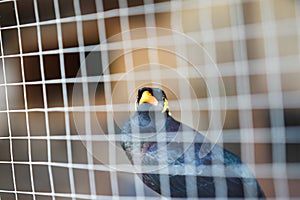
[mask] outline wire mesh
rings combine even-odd
[[[172,116],[199,131],[215,142],[238,155],[256,177],[268,199],[298,199],[300,180],[299,166],[300,95],[299,68],[300,26],[299,2],[295,0],[236,0],[214,1],[190,0],[63,0],[1,0],[0,5],[0,143],[0,199],[167,199],[145,186],[136,173],[140,169],[132,166],[124,152],[117,144],[123,139],[119,134],[124,124],[134,112],[134,105],[137,89],[143,86],[159,86],[167,93]],[[190,185],[187,196],[193,199],[197,189]],[[219,187],[218,194],[226,193],[226,189]],[[168,186],[168,181],[161,178],[161,182]],[[162,169],[161,173],[170,173]],[[158,136],[154,139],[164,140]],[[192,169],[186,166],[185,171]]]

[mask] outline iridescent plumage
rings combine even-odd
[[[150,171],[144,171],[141,175],[143,182],[149,187],[160,194],[164,195],[166,194],[172,197],[236,197],[240,198],[247,197],[264,198],[264,194],[255,178],[252,175],[249,169],[241,161],[239,157],[218,145],[212,146],[205,138],[202,134],[187,126],[177,121],[170,115],[165,92],[158,88],[141,88],[138,92],[136,104],[137,110],[136,114],[124,125],[122,132],[123,139],[122,146],[133,165],[140,165],[146,169],[147,166],[152,167]],[[159,102],[155,105],[149,101],[153,97]],[[161,180],[167,180],[168,184],[162,184]],[[145,91],[148,96],[143,98]],[[195,193],[191,192],[193,187]],[[141,141],[136,140],[137,136]],[[166,172],[160,173],[165,170]]]

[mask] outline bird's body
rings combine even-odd
[[[152,170],[145,170],[141,175],[143,182],[149,187],[158,193],[164,195],[169,195],[172,197],[235,197],[239,198],[248,197],[263,198],[264,195],[257,182],[248,169],[241,161],[239,157],[217,145],[212,146],[204,136],[193,129],[175,120],[169,113],[165,92],[157,88],[141,88],[139,92],[137,100],[137,112],[125,125],[122,131],[123,138],[122,145],[128,157],[133,164],[140,165],[145,167],[150,166]],[[149,94],[144,95],[145,91],[149,91]],[[142,140],[137,142],[137,136]],[[160,173],[167,169],[167,173]],[[155,97],[154,101],[151,96]]]

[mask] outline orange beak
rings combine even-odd
[[[141,98],[139,102],[139,104],[146,103],[147,103],[157,106],[158,104],[158,103],[157,99],[153,96],[151,94],[149,91],[144,91]]]

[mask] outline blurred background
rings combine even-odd
[[[134,110],[135,90],[142,86],[160,86],[166,91],[173,116],[203,133],[207,132],[211,123],[223,125],[223,132],[218,142],[241,157],[255,175],[269,199],[298,199],[300,195],[300,134],[300,2],[296,0],[218,0],[214,1],[190,0],[59,0],[2,0],[0,4],[0,77],[0,198],[5,199],[110,199],[115,196],[129,199],[138,196],[157,198],[130,170],[125,170],[129,162],[117,143],[117,135]],[[219,112],[212,122],[211,97],[219,97]]]

